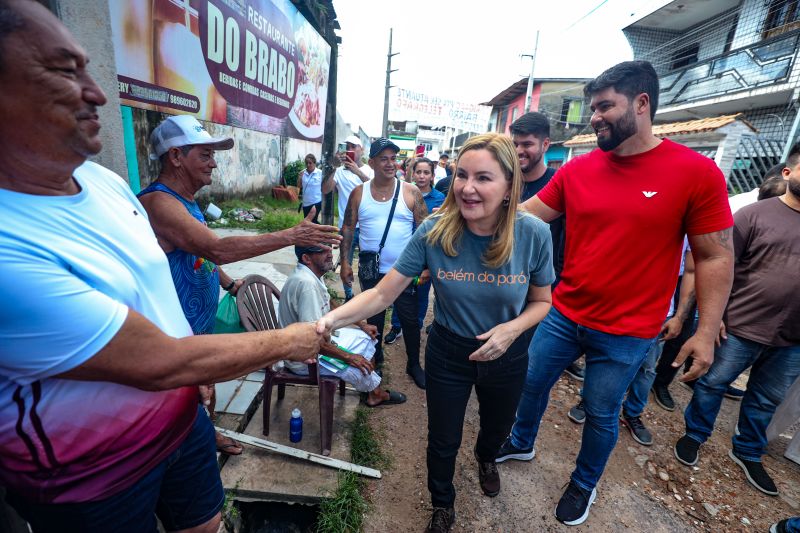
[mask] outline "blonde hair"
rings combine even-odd
[[[497,223],[490,244],[482,258],[483,264],[490,268],[498,268],[510,260],[514,245],[514,231],[518,204],[521,191],[521,171],[516,150],[510,137],[495,133],[486,133],[468,139],[458,154],[459,159],[467,152],[473,150],[487,150],[499,164],[510,186],[508,205],[501,207]],[[440,245],[447,256],[454,257],[459,254],[457,248],[466,227],[465,221],[455,200],[453,183],[441,208],[434,216],[437,220],[427,235],[427,242],[432,245]],[[454,182],[458,178],[455,172],[452,178]],[[456,162],[456,173],[459,166]]]

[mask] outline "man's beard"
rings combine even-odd
[[[618,147],[624,141],[637,133],[637,127],[634,112],[631,107],[627,112],[614,123],[604,122],[609,128],[609,136],[602,139],[598,136],[597,144],[600,149],[606,152],[611,151]]]
[[[527,165],[521,167],[522,173],[526,173],[530,171],[536,167],[542,159],[544,153],[540,153],[535,159],[529,157],[529,161]]]
[[[787,182],[787,189],[796,199],[800,199],[800,179],[790,178]]]

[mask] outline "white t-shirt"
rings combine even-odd
[[[320,169],[316,168],[310,175],[307,170],[304,170],[302,174],[302,189],[303,199],[302,203],[304,207],[311,206],[316,204],[322,201],[321,185],[322,175]]]
[[[72,196],[37,196],[0,189],[0,207],[3,223],[0,227],[0,360],[0,463],[0,483],[37,503],[64,503],[100,499],[133,484],[181,443],[197,414],[198,394],[196,386],[160,392],[149,392],[109,382],[53,379],[57,375],[80,366],[96,354],[118,333],[132,308],[172,337],[184,337],[193,334],[177,298],[166,256],[159,247],[143,207],[120,177],[95,163],[86,162],[72,173],[82,191]],[[51,447],[53,452],[43,459],[42,450]],[[58,467],[64,469],[62,474],[51,476]],[[29,438],[20,438],[19,430]]]
[[[436,185],[441,179],[446,177],[447,175],[446,169],[440,166],[436,165],[434,169],[434,185]]]
[[[755,188],[750,191],[729,197],[729,203],[731,210],[731,212],[735,214],[741,208],[756,202],[758,199],[759,188]]]
[[[350,195],[355,188],[363,183],[360,177],[346,169],[344,166],[336,169],[333,178],[337,186],[338,198],[338,211],[339,215],[338,224],[338,228],[342,228],[345,212]],[[374,170],[368,165],[364,165],[359,169],[371,179],[374,177]]]

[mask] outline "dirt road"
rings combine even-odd
[[[740,469],[727,456],[740,403],[725,399],[713,438],[701,448],[701,462],[693,469],[679,464],[673,457],[672,446],[683,431],[682,409],[691,398],[688,390],[675,384],[671,388],[680,408],[668,413],[651,402],[645,410],[645,423],[653,431],[655,443],[650,447],[639,446],[621,426],[620,437],[598,489],[598,497],[587,522],[574,531],[767,531],[771,523],[788,516],[800,514],[800,467],[782,457],[787,440],[773,443],[764,461],[782,493],[779,497],[765,496],[747,484]],[[577,402],[580,384],[564,377],[555,385],[536,445],[536,458],[530,463],[511,461],[499,465],[503,486],[500,496],[493,498],[484,497],[478,485],[477,467],[471,453],[478,429],[477,406],[474,395],[468,407],[463,440],[456,467],[455,483],[457,491],[457,532],[520,532],[561,531],[569,529],[556,521],[552,513],[572,470],[580,441],[581,427],[567,420],[566,413]],[[388,387],[407,393],[409,400],[405,405],[378,409],[371,421],[385,434],[384,446],[394,460],[391,468],[384,472],[384,478],[368,485],[373,508],[366,521],[367,532],[423,532],[431,511],[426,484],[425,452],[427,419],[424,392],[417,389],[403,371],[405,355],[402,340],[386,349]]]

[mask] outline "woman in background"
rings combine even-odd
[[[306,169],[302,173],[300,183],[301,187],[303,216],[306,217],[313,207],[317,209],[312,221],[319,224],[318,220],[322,207],[322,195],[321,188],[322,174],[320,169],[316,168],[316,158],[313,154],[309,153],[305,158]]]

